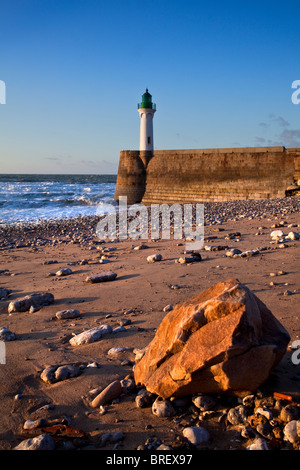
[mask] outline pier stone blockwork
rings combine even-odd
[[[120,153],[119,167],[115,195],[116,200],[121,196],[127,196],[127,204],[141,203],[147,205],[158,203],[193,203],[209,201],[221,201],[243,199],[255,199],[284,197],[289,194],[299,194],[300,184],[300,148],[288,149],[284,147],[258,147],[250,148],[205,149],[185,150],[126,151]]]

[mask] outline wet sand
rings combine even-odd
[[[4,326],[17,335],[15,340],[6,342],[6,364],[0,364],[0,450],[11,450],[26,437],[23,427],[25,420],[41,417],[52,420],[64,416],[71,427],[85,432],[89,438],[86,445],[96,449],[112,449],[115,444],[109,441],[104,447],[99,444],[104,433],[122,432],[124,436],[117,446],[121,450],[135,450],[151,439],[158,439],[171,446],[182,441],[182,425],[174,418],[160,418],[152,414],[151,408],[137,408],[135,401],[136,392],[123,396],[115,403],[107,405],[105,415],[90,406],[90,391],[131,375],[134,362],[133,349],[147,346],[165,314],[163,310],[168,304],[175,305],[199,293],[217,282],[235,277],[249,287],[267,306],[288,331],[292,342],[300,339],[299,304],[300,295],[299,276],[300,240],[286,240],[282,243],[271,243],[270,234],[277,223],[286,235],[291,231],[300,232],[299,201],[291,198],[288,202],[269,204],[268,210],[264,210],[262,202],[255,211],[249,202],[231,203],[237,212],[228,217],[229,205],[212,205],[207,211],[204,246],[225,246],[243,251],[256,249],[260,252],[254,256],[239,258],[225,257],[225,250],[213,251],[201,250],[202,261],[190,264],[181,264],[174,262],[184,255],[185,240],[131,240],[99,242],[93,231],[96,223],[92,219],[46,224],[28,229],[2,229],[0,279],[1,287],[11,290],[9,298],[0,301],[0,327]],[[299,400],[299,365],[292,364],[290,350],[274,371],[265,386],[271,392],[289,393]],[[241,437],[234,426],[225,427],[212,419],[204,422],[212,437],[208,449],[243,449],[250,443]],[[8,302],[35,292],[51,292],[54,296],[55,302],[34,312],[19,312],[8,314]],[[73,335],[102,324],[109,324],[114,328],[120,325],[125,318],[130,320],[123,331],[104,335],[100,341],[73,347],[68,341]],[[96,362],[99,367],[82,367],[81,375],[51,384],[45,384],[40,377],[42,370],[49,365],[78,364],[84,366]],[[86,276],[111,270],[117,274],[115,281],[96,284],[85,283]],[[80,310],[80,318],[59,321],[55,315],[57,311],[71,308]],[[126,348],[125,357],[110,358],[108,351],[114,347]],[[159,252],[164,259],[155,263],[147,263],[146,257]],[[63,268],[71,268],[72,274],[60,277],[49,275]],[[148,248],[136,251],[132,247],[146,243]],[[50,402],[54,406],[45,411],[39,409]],[[225,236],[240,231],[240,236],[230,238]],[[54,264],[43,264],[48,260],[58,261]],[[283,275],[269,276],[282,271]],[[98,262],[105,255],[104,264]],[[287,289],[291,295],[283,295]],[[240,218],[241,210],[246,217]]]

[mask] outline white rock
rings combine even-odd
[[[69,343],[73,346],[82,345],[82,344],[91,343],[97,341],[101,339],[103,335],[107,334],[112,332],[112,327],[109,325],[101,325],[100,327],[91,329],[83,332],[77,335],[70,339]]]
[[[170,401],[166,400],[164,400],[158,397],[155,401],[152,406],[152,411],[156,416],[163,417],[167,417],[174,416],[175,414],[175,410],[172,405]]]
[[[282,238],[284,236],[284,232],[281,230],[276,230],[272,231],[270,235],[272,239]]]
[[[9,330],[5,327],[1,327],[0,330],[0,338],[4,341],[12,341],[16,339],[16,337],[14,333]]]
[[[117,358],[125,352],[127,351],[127,349],[123,347],[113,347],[109,349],[107,353],[109,357]]]
[[[163,310],[164,312],[168,312],[172,310],[173,310],[173,306],[172,305],[168,305],[164,307]]]
[[[183,430],[183,436],[187,438],[189,442],[193,444],[194,445],[198,445],[205,442],[209,441],[210,437],[210,435],[208,431],[203,427],[200,427],[195,426],[191,427],[188,427]]]
[[[291,420],[293,421],[288,422],[284,428],[284,440],[288,441],[291,443],[297,443],[299,440],[300,442],[300,438],[297,433],[297,423],[299,423],[298,426],[299,429],[300,427],[300,421],[296,420]]]
[[[147,262],[151,262],[151,263],[159,261],[163,260],[162,259],[162,255],[158,253],[156,254],[154,254],[147,257]]]
[[[13,449],[16,450],[54,450],[55,446],[55,442],[51,435],[46,434],[42,434],[36,437],[24,440],[17,446]]]
[[[259,414],[266,417],[269,421],[270,420],[273,418],[273,415],[271,411],[266,408],[260,407],[258,407],[256,411]]]
[[[292,240],[296,240],[300,239],[300,234],[299,234],[295,232],[292,231],[285,237],[290,239]]]
[[[68,309],[64,310],[56,312],[56,317],[59,319],[71,319],[76,318],[80,316],[80,311],[76,309]]]
[[[267,443],[264,438],[256,438],[253,443],[249,446],[248,445],[247,450],[269,450]]]

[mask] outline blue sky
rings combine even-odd
[[[139,118],[137,105],[147,86],[157,106],[154,122],[154,149],[245,147],[279,145],[290,147],[300,146],[300,106],[292,103],[292,82],[300,79],[299,48],[300,44],[299,1],[252,0],[248,2],[231,0],[192,1],[146,0],[0,0],[0,79],[6,83],[6,104],[0,104],[0,173],[117,173],[120,150],[139,148]]]

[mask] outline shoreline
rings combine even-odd
[[[286,235],[291,231],[300,232],[299,198],[287,198],[283,200],[267,200],[267,206],[261,201],[232,201],[228,203],[205,203],[206,215],[202,261],[182,264],[175,262],[186,254],[183,240],[109,240],[102,243],[95,235],[96,217],[49,223],[36,227],[0,230],[1,262],[0,276],[1,286],[10,291],[7,298],[0,300],[0,326],[7,328],[17,336],[15,340],[6,342],[6,364],[0,364],[0,450],[11,450],[31,433],[23,429],[25,421],[43,418],[51,422],[64,417],[70,427],[82,430],[89,436],[88,447],[101,450],[134,450],[140,447],[149,448],[151,442],[160,441],[174,449],[188,448],[183,438],[183,427],[189,424],[200,425],[210,430],[211,442],[193,449],[204,448],[226,450],[247,448],[255,438],[242,437],[239,426],[218,422],[219,414],[205,415],[189,408],[182,408],[175,417],[163,418],[153,415],[151,408],[137,408],[135,401],[137,389],[104,406],[105,411],[90,406],[91,394],[94,389],[104,389],[108,384],[131,376],[134,365],[134,349],[142,349],[148,345],[165,315],[164,307],[183,302],[218,282],[236,277],[261,299],[290,334],[291,343],[300,339],[299,322],[299,272],[300,240],[273,241],[269,234],[278,226]],[[291,351],[289,348],[284,358],[261,390],[289,394],[299,401],[299,367],[291,362]],[[54,303],[34,311],[8,313],[9,302],[36,292],[48,292],[54,295]],[[41,373],[49,365],[61,366],[66,364],[79,365],[81,374],[55,383],[43,383]],[[109,325],[115,331],[93,343],[73,346],[68,342],[72,337],[100,325]],[[85,281],[88,276],[111,270],[118,275],[113,282],[90,284]],[[258,250],[251,256],[233,258],[225,255],[227,249]],[[79,309],[79,318],[58,320],[55,313],[66,309]],[[106,433],[122,433],[123,439],[117,442],[103,441]],[[162,261],[147,264],[147,256],[160,252]],[[238,406],[238,399],[227,397],[221,405]],[[54,273],[67,268],[71,270],[70,275],[59,276]],[[77,450],[75,441],[70,438],[65,445]],[[119,353],[115,349],[115,356],[110,352],[112,348],[125,348]],[[289,448],[288,443],[282,443],[283,448]],[[273,448],[267,438],[268,447]]]

